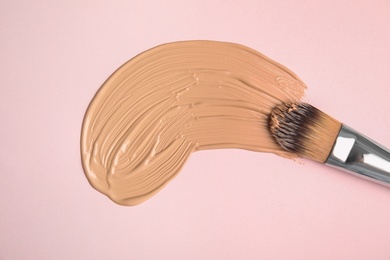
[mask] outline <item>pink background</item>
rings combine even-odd
[[[390,259],[390,189],[309,161],[294,162],[273,155],[237,150],[219,150],[194,153],[180,175],[156,196],[135,208],[118,206],[92,188],[85,177],[80,163],[79,140],[82,119],[87,106],[97,89],[116,68],[138,53],[161,43],[180,40],[203,39],[237,42],[254,48],[288,67],[299,75],[309,87],[306,100],[390,148],[389,100],[390,36],[390,2],[386,0],[348,1],[212,1],[208,0],[188,1],[72,1],[0,1],[0,8],[0,207],[0,259],[355,259]]]

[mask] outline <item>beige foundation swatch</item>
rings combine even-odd
[[[283,102],[300,100],[305,90],[305,84],[291,71],[254,50],[238,44],[208,41],[186,41],[164,44],[143,52],[126,63],[111,75],[99,90],[91,102],[86,112],[82,128],[81,143],[82,164],[87,177],[91,185],[117,203],[123,205],[136,205],[146,200],[155,194],[177,175],[192,153],[201,150],[235,148],[261,152],[268,152],[290,158],[294,156],[280,149],[270,134],[267,127],[269,113],[275,105]]]

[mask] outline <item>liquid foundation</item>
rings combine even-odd
[[[268,116],[274,106],[283,102],[295,102],[300,100],[304,93],[305,85],[293,72],[258,52],[245,46],[231,43],[207,41],[185,41],[164,44],[143,52],[123,65],[111,75],[98,91],[88,107],[83,122],[81,138],[81,152],[83,168],[89,181],[92,186],[115,202],[122,205],[136,205],[153,196],[178,174],[192,153],[199,150],[236,148],[260,152],[267,152],[290,158],[294,155],[281,149],[272,138],[268,129]]]

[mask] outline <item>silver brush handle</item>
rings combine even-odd
[[[341,129],[330,154],[326,162],[329,165],[338,167],[360,177],[382,184],[386,186],[390,187],[390,151],[354,130],[348,126],[342,125]]]

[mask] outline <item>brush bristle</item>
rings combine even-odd
[[[272,111],[269,118],[269,127],[272,135],[280,146],[286,150],[297,154],[298,156],[308,158],[323,163],[327,160],[341,127],[341,123],[335,119],[329,116],[320,110],[307,103],[292,103],[288,104],[282,104],[275,107]]]

